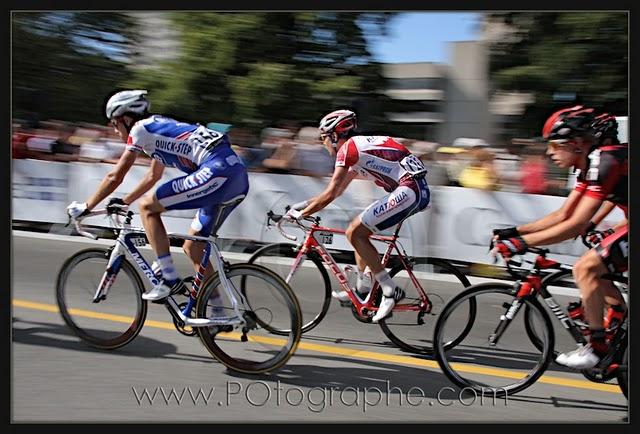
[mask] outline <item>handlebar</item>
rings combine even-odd
[[[287,221],[282,214],[275,214],[271,209],[267,214],[267,226],[271,226],[271,221],[276,222],[276,227],[282,236],[292,241],[297,241],[298,237],[290,234],[285,231],[282,227],[283,223]],[[290,222],[297,224],[297,226],[306,231],[310,229],[309,227],[304,225],[301,221],[305,221],[309,222],[313,224],[319,224],[321,219],[320,217],[314,217],[308,216],[302,218],[298,220],[293,220]],[[287,211],[291,208],[288,206],[284,209]]]
[[[111,215],[122,216],[130,221],[134,214],[133,211],[129,211],[121,208],[122,207],[106,207],[108,208],[94,210],[78,217],[79,218],[74,219],[70,216],[67,225],[73,221],[76,231],[82,236],[96,240],[99,238],[96,235],[90,232],[83,230],[81,223],[85,218],[97,216],[102,215],[113,216]],[[116,218],[115,220],[117,224],[120,224],[120,220]]]
[[[516,278],[522,278],[523,276],[522,271],[515,270],[515,267],[520,267],[525,262],[529,264],[535,264],[536,260],[531,260],[523,259],[519,261],[512,258],[504,258],[507,270],[509,274]],[[531,246],[530,245],[525,253],[532,253],[544,257],[551,252],[549,249],[542,248]],[[495,244],[493,237],[490,242],[489,250],[491,251]],[[497,262],[497,257],[495,259]]]

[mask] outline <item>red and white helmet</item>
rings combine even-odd
[[[357,122],[356,115],[353,111],[347,110],[336,110],[324,116],[320,122],[319,127],[320,134],[330,134],[335,132],[340,136],[357,127]]]

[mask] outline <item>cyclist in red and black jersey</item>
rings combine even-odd
[[[602,123],[605,118],[614,126],[615,117],[596,116],[595,109],[575,106],[553,113],[544,125],[542,135],[548,142],[547,154],[558,167],[579,170],[576,185],[561,208],[534,222],[517,227],[502,229],[494,231],[496,241],[494,252],[506,257],[524,253],[528,246],[549,245],[573,238],[591,229],[592,220],[605,201],[609,201],[622,209],[627,217],[628,207],[628,173],[627,144],[619,144],[612,128],[610,137],[602,137]],[[561,354],[555,359],[558,363],[577,369],[588,369],[594,367],[607,352],[603,315],[605,303],[620,309],[627,309],[623,297],[610,280],[600,278],[604,274],[628,270],[628,225],[626,220],[616,225],[616,229],[580,258],[574,265],[573,275],[579,288],[587,320],[591,332],[589,344],[574,351]]]

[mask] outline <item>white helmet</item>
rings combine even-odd
[[[320,122],[319,129],[321,134],[330,134],[334,132],[338,134],[339,136],[357,127],[356,120],[356,115],[353,111],[347,110],[336,110],[324,116]]]
[[[116,93],[109,99],[106,105],[106,115],[108,119],[112,119],[115,117],[120,116],[126,113],[133,113],[143,115],[148,112],[150,105],[149,101],[146,98],[147,90],[128,90]]]

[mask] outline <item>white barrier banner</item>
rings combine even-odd
[[[486,191],[466,188],[431,186],[431,203],[428,209],[411,217],[405,221],[400,232],[400,242],[408,254],[420,257],[430,256],[479,263],[492,263],[493,258],[488,255],[488,245],[493,228],[518,225],[535,220],[560,207],[564,197]],[[65,205],[72,200],[84,201],[93,193],[113,165],[98,163],[57,163],[29,160],[14,160],[14,219],[57,222],[66,222]],[[267,229],[267,211],[283,214],[285,206],[313,197],[324,189],[330,179],[293,175],[250,172],[250,192],[221,227],[218,235],[225,239],[270,242],[289,242],[273,227]],[[342,196],[320,213],[323,226],[346,229],[350,221],[372,202],[386,193],[369,181],[354,180]],[[549,247],[555,259],[571,264],[587,250],[578,239],[568,241]],[[168,211],[163,218],[168,231],[186,233],[196,210]],[[146,166],[133,166],[122,184],[113,195],[121,197],[134,189],[150,168]],[[328,248],[339,250],[353,250],[344,236],[334,236],[333,243]],[[605,221],[603,226],[611,225],[624,218],[624,214],[617,208]],[[167,168],[159,185],[181,175],[177,169]],[[85,220],[87,224],[108,226],[108,221],[103,216]],[[41,177],[58,181],[35,181],[26,175],[36,173]],[[287,225],[286,230],[296,236],[303,233]],[[49,194],[38,199],[33,195],[45,190]],[[39,188],[38,183],[51,183],[56,185]],[[140,218],[136,216],[133,224],[141,226]],[[375,243],[381,252],[385,246],[381,243]],[[138,212],[138,201],[130,209]],[[24,199],[25,191],[34,198]]]
[[[12,160],[12,219],[29,221],[62,223],[68,221],[65,208],[68,203],[68,164],[60,162],[48,162],[27,159],[23,160]]]

